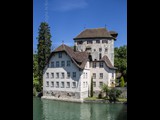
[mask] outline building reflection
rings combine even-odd
[[[76,103],[64,102],[49,100],[42,100],[43,108],[42,106],[43,114],[43,120],[98,120],[102,119],[107,120],[127,120],[126,114],[127,114],[125,110],[126,110],[126,107],[124,105],[120,104],[104,104],[86,103]]]

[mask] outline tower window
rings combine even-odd
[[[105,48],[105,52],[108,52],[108,50],[109,49]]]
[[[99,48],[99,52],[103,51],[102,50],[102,48]]]
[[[96,43],[100,43],[100,40],[96,40]]]
[[[99,59],[103,58],[102,57],[101,52],[99,55]]]

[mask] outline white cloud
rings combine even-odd
[[[86,0],[52,0],[54,1],[49,1],[49,7],[51,10],[58,11],[68,11],[76,9],[82,9],[86,7],[87,7],[88,4],[87,4]]]

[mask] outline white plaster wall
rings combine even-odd
[[[52,90],[61,91],[78,92],[80,90],[79,87],[79,79],[81,74],[81,70],[80,72],[79,69],[75,64],[71,62],[71,66],[70,67],[66,66],[67,64],[67,60],[71,60],[69,56],[63,52],[62,54],[62,58],[58,58],[58,54],[56,52],[55,55],[50,59],[49,63],[51,63],[51,61],[54,61],[54,66],[56,66],[56,61],[59,61],[60,65],[60,67],[56,68],[57,67],[53,68],[47,68],[45,72],[44,71],[43,80],[43,90],[48,91]],[[65,67],[61,67],[61,61],[65,61]],[[67,76],[67,72],[70,72],[71,77],[68,80]],[[76,78],[73,78],[72,76],[72,72],[76,72]],[[76,82],[76,87],[74,88],[72,88],[72,82]],[[65,77],[63,80],[61,77],[61,73],[64,72]],[[66,88],[67,84],[67,82],[70,82],[70,88]],[[46,81],[49,81],[49,87],[46,87]],[[56,82],[59,82],[59,88],[56,88]],[[64,88],[61,88],[61,82],[64,82]],[[54,78],[51,78],[51,73],[53,72],[54,74]],[[56,73],[58,72],[59,74],[59,78],[56,78]],[[49,78],[46,78],[46,73],[49,73]],[[52,87],[52,83],[51,85],[52,80],[54,83],[54,87]]]
[[[114,65],[114,40],[112,39],[84,39],[82,40],[75,40],[75,44],[77,48],[78,51],[85,51],[87,46],[91,47],[91,51],[92,59],[95,60],[95,59],[99,60],[99,53],[103,54],[102,55],[102,57],[105,55],[107,55],[113,65]],[[92,42],[92,44],[87,44],[87,40],[91,40]],[[77,41],[83,41],[83,44],[79,44],[78,46]],[[102,43],[102,40],[108,40],[108,43]],[[96,40],[100,40],[100,43],[96,43]],[[99,48],[102,48],[102,50],[103,51],[99,52]],[[107,50],[109,51],[105,52],[105,48],[109,49]]]

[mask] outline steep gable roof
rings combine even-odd
[[[105,54],[101,60],[105,62],[107,66],[111,69],[117,69],[117,68],[113,66],[109,59]]]
[[[84,69],[85,66],[88,59],[88,53],[86,52],[74,52],[74,50],[70,47],[64,44],[62,44],[62,45],[55,49],[51,54],[47,62],[49,62],[50,59],[54,53],[59,52],[65,52],[69,55],[71,59],[75,64],[78,68],[83,69]]]
[[[115,36],[119,34],[114,31],[111,31],[111,33],[105,28],[95,28],[93,29],[86,29],[79,34],[79,35],[74,38],[74,40],[78,39],[93,38],[111,38],[116,39],[117,36]]]

